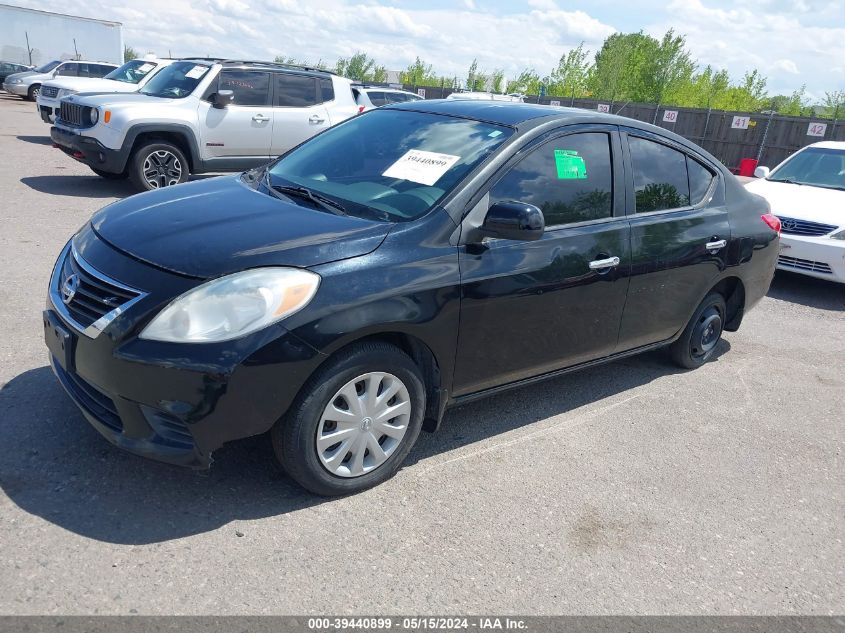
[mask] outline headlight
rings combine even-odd
[[[845,230],[842,230],[836,233],[835,233],[830,236],[832,239],[841,240],[845,240]]]
[[[62,98],[66,96],[72,95],[77,93],[79,91],[72,89],[60,89],[57,94],[57,98],[61,99]]]
[[[321,278],[313,272],[291,268],[259,268],[229,275],[206,283],[180,296],[157,315],[140,334],[141,339],[175,342],[214,342],[230,340],[256,331],[293,314],[307,305],[315,294]]]
[[[23,83],[23,80],[18,78],[19,79],[13,79],[9,82],[12,84],[19,84]]]
[[[99,117],[99,112],[97,108],[90,108],[88,114],[89,120],[92,126],[97,124]]]

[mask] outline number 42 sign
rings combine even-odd
[[[811,122],[808,127],[807,135],[817,137],[825,137],[826,132],[827,123],[815,123]]]

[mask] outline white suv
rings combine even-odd
[[[210,59],[191,59],[174,62],[158,73],[138,92],[126,94],[72,95],[61,100],[59,116],[51,130],[51,139],[70,156],[90,166],[95,173],[107,178],[128,178],[142,191],[185,182],[190,174],[243,170],[265,163],[332,125],[355,115],[358,110],[351,88],[352,81],[325,70],[271,63]]]
[[[53,122],[59,108],[60,100],[64,97],[81,92],[88,93],[112,93],[135,92],[145,85],[154,75],[173,61],[168,59],[151,59],[133,59],[101,78],[83,77],[66,77],[49,81],[43,83],[37,99],[37,111],[44,122],[49,123]]]
[[[359,107],[359,112],[362,112],[385,105],[395,103],[403,103],[409,101],[417,101],[423,99],[419,95],[405,90],[386,87],[382,87],[365,85],[354,85],[352,89]]]

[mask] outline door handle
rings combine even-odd
[[[590,270],[597,270],[608,269],[620,265],[620,257],[615,256],[604,259],[589,261],[589,266]]]
[[[266,117],[262,114],[257,114],[252,117],[253,122],[254,121],[259,122],[266,122],[270,121],[270,117]]]
[[[320,118],[320,117],[316,115],[313,115],[308,119],[310,123],[315,124],[319,124],[324,122],[325,120],[324,118]]]
[[[706,243],[705,248],[709,251],[717,251],[725,247],[727,243],[725,239],[717,240]]]

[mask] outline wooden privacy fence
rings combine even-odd
[[[736,172],[742,159],[747,158],[758,160],[760,165],[773,167],[797,150],[809,144],[825,140],[845,141],[845,121],[785,116],[775,114],[736,112],[646,104],[613,102],[573,98],[525,96],[527,102],[575,107],[608,112],[651,123],[672,131],[700,145]],[[444,98],[453,92],[450,88],[405,85],[405,89],[415,92],[422,90],[426,99]]]

